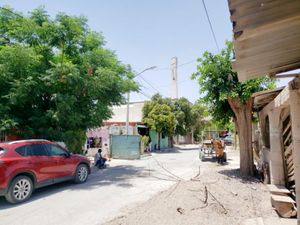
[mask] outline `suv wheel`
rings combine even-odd
[[[29,177],[25,176],[19,176],[15,178],[14,178],[9,187],[8,192],[5,196],[6,200],[11,203],[20,203],[25,201],[29,199],[32,193],[33,189],[33,185],[32,181]]]
[[[77,167],[75,175],[75,180],[74,178],[75,183],[83,183],[87,180],[88,176],[88,171],[89,173],[87,165],[83,164],[81,164]]]

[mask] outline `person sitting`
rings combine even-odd
[[[99,169],[104,168],[105,168],[105,163],[107,160],[106,158],[102,157],[102,149],[98,149],[98,151],[95,155],[94,160],[95,162],[95,166],[99,168]]]

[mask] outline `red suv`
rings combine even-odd
[[[77,183],[82,183],[86,181],[90,172],[90,162],[86,157],[69,153],[68,151],[56,143],[45,140],[22,140],[18,141],[0,143],[0,196],[5,196],[8,202],[13,203],[19,203],[29,199],[34,189],[60,182],[68,180],[73,180]]]

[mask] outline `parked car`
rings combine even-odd
[[[38,140],[23,140],[1,143],[0,144],[0,196],[5,196],[6,200],[11,203],[20,203],[29,199],[34,189],[60,182],[72,180],[76,183],[82,183],[86,181],[90,172],[90,163],[89,159],[83,156],[70,153],[70,152],[58,144],[50,141],[37,139]]]
[[[228,136],[223,139],[225,145],[230,146],[232,145],[233,141],[232,137],[230,136]]]

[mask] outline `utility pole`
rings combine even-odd
[[[129,135],[129,117],[130,111],[129,109],[130,105],[129,107],[130,101],[130,92],[127,92],[127,103],[126,118],[126,135]],[[155,69],[156,67],[157,66],[153,66],[148,68],[147,68],[140,72],[136,74],[133,78],[133,79],[140,75],[146,71]]]
[[[178,99],[178,91],[177,76],[177,72],[178,62],[177,57],[173,57],[171,60],[171,73],[172,77],[171,86],[171,99]]]

